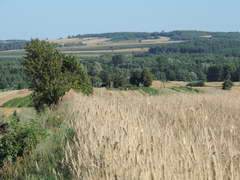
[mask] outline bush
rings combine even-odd
[[[65,147],[67,143],[73,142],[75,132],[65,120],[64,115],[62,111],[47,111],[43,113],[37,114],[36,113],[33,119],[26,116],[24,118],[23,114],[15,115],[8,121],[8,119],[3,120],[7,126],[3,135],[0,128],[0,179],[53,179],[51,180],[60,179],[72,179],[71,176],[70,168],[65,160]],[[0,127],[1,129],[1,122]]]
[[[31,149],[35,147],[42,138],[46,137],[46,132],[44,128],[41,128],[40,124],[39,124],[35,121],[31,121],[30,123],[26,124],[22,124],[16,114],[15,112],[12,118],[9,123],[6,124],[6,127],[5,132],[1,138],[0,139],[0,167],[1,167],[7,162],[12,162],[16,161],[18,157],[22,157],[25,153],[30,153]]]
[[[234,86],[233,82],[230,80],[225,80],[223,84],[222,85],[222,89],[225,90],[229,90],[233,87],[231,86]]]
[[[79,65],[74,57],[70,56],[66,56],[61,53],[52,45],[45,41],[41,41],[36,39],[27,44],[26,49],[26,56],[23,62],[23,68],[30,85],[30,88],[33,92],[32,97],[34,106],[38,111],[43,109],[47,105],[48,107],[52,107],[57,104],[62,96],[68,91],[72,88],[77,88],[81,89],[83,93],[88,94],[92,94],[92,89],[91,85],[90,80],[80,64]]]
[[[194,87],[204,87],[205,86],[205,82],[203,81],[193,81],[195,82],[191,82],[187,84],[187,86]]]

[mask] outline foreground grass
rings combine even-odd
[[[239,95],[237,91],[224,92],[220,91],[214,94],[191,94],[179,93],[163,96],[144,96],[130,91],[126,92],[108,91],[99,90],[94,97],[76,96],[73,101],[69,102],[66,117],[66,121],[71,121],[72,125],[76,132],[74,144],[69,143],[65,150],[67,161],[71,167],[75,179],[95,180],[104,179],[143,179],[156,180],[160,179],[195,180],[203,180],[207,179],[216,180],[240,179],[240,134],[239,130],[240,126],[239,122],[240,112],[238,107],[240,106]]]
[[[3,132],[0,131],[0,147],[4,148],[0,150],[0,179],[7,180],[15,179],[34,180],[48,180],[71,179],[72,175],[70,169],[65,160],[65,154],[64,149],[66,142],[70,142],[74,135],[74,131],[70,128],[68,123],[64,121],[63,116],[65,107],[54,112],[49,111],[41,114],[37,114],[34,112],[24,112],[15,114],[8,118],[0,120],[0,123],[9,123],[7,131]],[[3,147],[1,143],[5,143]]]

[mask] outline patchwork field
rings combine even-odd
[[[108,38],[81,38],[65,39],[51,40],[47,40],[48,42],[57,44],[61,47],[59,49],[64,53],[68,54],[72,54],[89,55],[89,56],[98,54],[99,55],[103,54],[120,53],[142,52],[146,52],[151,47],[163,44],[174,43],[179,43],[184,41],[173,41],[166,37],[161,37],[157,39],[136,40],[132,40],[112,41]],[[20,58],[26,53],[22,50],[11,50],[7,51],[0,51],[0,58]]]

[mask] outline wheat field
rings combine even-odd
[[[96,90],[95,96],[90,97],[74,94],[73,100],[66,101],[62,106],[63,111],[66,111],[66,120],[70,121],[72,126],[76,131],[75,141],[68,143],[65,150],[66,160],[69,164],[76,179],[93,180],[207,180],[240,180],[240,110],[239,91],[234,90],[230,91],[219,91],[209,94],[185,94],[181,93],[162,96],[145,96],[137,92],[108,92],[105,90]]]

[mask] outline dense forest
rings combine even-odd
[[[25,46],[27,42],[28,41],[22,40],[0,40],[0,51],[10,50],[23,49]]]
[[[92,78],[92,82],[95,87],[99,87],[104,86],[110,82],[114,84],[121,84],[121,86],[128,86],[133,73],[141,71],[145,69],[149,70],[153,75],[155,80],[168,81],[195,81],[199,80],[208,81],[222,81],[226,79],[230,79],[233,81],[240,81],[240,57],[227,57],[223,55],[197,54],[173,54],[151,55],[140,56],[138,55],[132,55],[126,56],[120,55],[112,56],[102,56],[97,59],[82,59],[81,61],[85,66],[89,74]]]
[[[240,81],[240,57],[226,56],[222,54],[191,54],[187,53],[155,54],[148,53],[146,54],[113,55],[104,55],[97,57],[81,57],[77,59],[84,65],[85,69],[91,77],[93,86],[98,87],[106,86],[109,87],[118,87],[129,86],[133,74],[137,72],[141,73],[145,70],[149,71],[153,75],[153,79],[164,81],[195,81],[199,80],[208,81],[222,81],[226,79],[230,79],[233,81]],[[0,89],[13,88],[18,88],[27,87],[27,83],[24,81],[24,77],[21,68],[20,60],[11,60],[7,59],[6,61],[2,60],[0,62],[0,68],[1,72],[0,81]]]
[[[9,60],[9,57],[8,59],[0,61],[0,73],[1,71],[0,78],[0,89],[20,89],[28,87],[26,80],[25,82],[24,74],[22,70],[22,66],[21,65],[20,60],[17,59]]]
[[[240,56],[240,41],[236,40],[232,40],[214,39],[208,40],[204,39],[206,40],[193,40],[182,43],[174,44],[163,45],[161,46],[150,48],[149,53],[155,54],[159,54],[168,53],[168,54],[175,53],[179,53],[186,54],[186,53],[193,54],[197,54],[195,53],[202,54],[223,54],[227,56]]]

